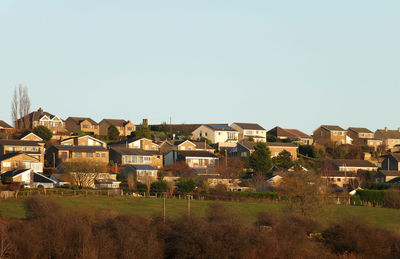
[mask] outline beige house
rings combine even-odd
[[[380,129],[376,130],[375,134],[375,138],[381,140],[386,148],[387,149],[391,149],[396,145],[400,145],[400,128],[396,130],[389,130],[386,126],[384,129]]]
[[[35,141],[22,140],[8,139],[9,140],[4,139],[0,141],[0,155],[2,155],[12,153],[24,153],[29,155],[35,158],[41,162],[42,163],[44,163],[44,150],[45,150],[43,142]]]
[[[18,169],[31,169],[35,172],[43,172],[43,163],[42,163],[37,159],[29,155],[22,153],[7,153],[9,154],[1,155],[0,158],[0,172],[2,173]]]
[[[158,144],[154,143],[153,142],[152,140],[145,138],[135,140],[133,139],[124,140],[116,143],[111,143],[110,146],[115,147],[131,149],[138,149],[149,150],[158,151],[160,148]]]
[[[49,165],[56,166],[65,161],[67,161],[70,159],[86,159],[99,162],[108,164],[109,160],[109,151],[105,142],[99,140],[89,135],[78,137],[74,137],[61,141],[59,145],[50,147],[46,152],[46,159]]]
[[[36,127],[41,125],[46,127],[50,129],[54,135],[55,134],[62,132],[66,132],[65,122],[60,118],[56,116],[42,110],[44,109],[40,108],[36,111],[32,112],[24,117],[17,120],[16,122],[17,128],[22,128],[30,130],[32,130]]]
[[[136,131],[136,127],[132,122],[120,119],[104,119],[99,123],[100,129],[100,135],[102,136],[106,136],[108,132],[108,128],[112,125],[116,127],[118,130],[120,134],[120,136],[127,136],[131,135],[132,132]]]
[[[235,130],[239,132],[238,139],[239,141],[252,139],[256,142],[266,142],[267,140],[266,138],[267,132],[265,129],[258,124],[254,123],[244,123],[234,122],[230,127]]]
[[[352,143],[352,139],[347,135],[347,131],[340,127],[335,125],[323,125],[314,131],[313,135],[314,143],[322,145],[333,144],[350,144]]]
[[[373,147],[376,151],[378,149],[377,148],[383,144],[383,141],[375,138],[375,134],[373,132],[366,128],[353,127],[349,127],[347,131],[348,135],[353,139],[353,143],[354,145],[365,146]]]
[[[271,135],[276,137],[277,138],[282,140],[287,139],[292,141],[301,145],[312,145],[313,143],[313,138],[310,136],[299,130],[295,129],[284,129],[278,126],[277,126],[267,132],[268,135]]]
[[[92,119],[87,117],[68,117],[65,121],[66,127],[68,131],[74,132],[81,131],[91,133],[94,135],[99,135],[100,133],[100,128],[98,123]]]

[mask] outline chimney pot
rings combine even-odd
[[[384,129],[387,133],[388,129],[386,126]]]

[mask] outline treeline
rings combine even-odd
[[[199,258],[368,258],[398,258],[400,254],[400,236],[395,232],[370,226],[358,218],[350,218],[323,228],[315,221],[309,218],[292,214],[280,215],[264,212],[259,215],[256,224],[250,225],[218,203],[211,204],[204,217],[182,215],[178,217],[165,219],[161,217],[145,218],[134,215],[122,215],[108,211],[65,211],[57,204],[41,197],[35,197],[26,202],[27,220],[1,220],[0,229],[0,258]]]

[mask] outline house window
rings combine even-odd
[[[96,157],[100,157],[100,154],[98,153],[96,153]]]
[[[344,132],[340,132],[340,135],[343,136],[344,134]]]
[[[27,147],[23,147],[22,149],[23,151],[27,151],[28,150]]]
[[[241,152],[241,157],[247,157],[247,152]]]
[[[188,150],[192,150],[193,149],[190,145],[188,148]]]
[[[12,148],[11,146],[11,150],[14,152],[17,151],[17,148],[13,146]]]
[[[334,136],[337,136],[337,132],[335,130],[333,133]]]
[[[153,177],[154,176],[154,172],[153,171],[149,171],[148,174],[148,176],[152,176]]]
[[[38,148],[37,147],[33,147],[32,146],[31,151],[36,151],[34,152],[38,151]]]
[[[75,152],[74,155],[74,157],[82,157],[82,153],[79,152]]]
[[[154,146],[152,146],[152,150],[156,150],[156,147]]]
[[[138,175],[141,176],[145,176],[145,172],[143,171],[138,171]]]
[[[89,127],[89,125],[83,125],[83,128],[88,129]]]
[[[181,150],[185,150],[185,146],[183,146],[182,145]]]
[[[93,157],[93,153],[86,153],[86,157],[88,157],[92,158]]]
[[[103,158],[105,158],[105,153],[102,153],[101,156]]]
[[[2,165],[4,167],[11,167],[11,163],[9,162],[3,162]]]

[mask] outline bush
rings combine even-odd
[[[387,191],[385,196],[384,197],[383,202],[383,206],[387,208],[400,209],[400,195],[399,190],[395,189],[389,189],[391,190]]]
[[[371,226],[361,218],[357,217],[351,217],[345,219],[338,223],[331,224],[329,228],[322,233],[324,244],[336,254],[341,255],[356,255],[361,258],[399,258],[400,254],[400,237],[396,234],[387,230]]]
[[[33,133],[35,134],[41,138],[45,141],[49,141],[52,138],[53,134],[50,129],[49,129],[45,126],[39,125],[41,126],[38,126],[33,129]]]
[[[368,202],[370,203],[374,206],[379,205],[383,205],[383,200],[385,196],[386,192],[387,191],[379,190],[357,190],[357,195],[359,195],[361,201],[364,202]]]
[[[148,190],[148,188],[146,184],[138,183],[136,187],[138,192],[141,193],[146,193]]]

